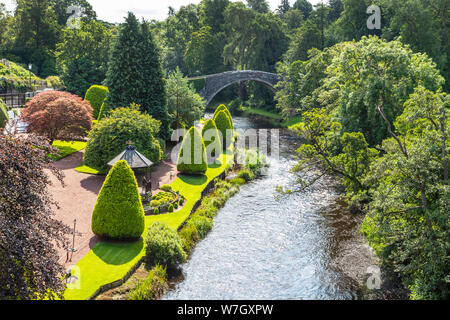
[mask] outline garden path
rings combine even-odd
[[[91,221],[92,213],[96,200],[105,178],[105,176],[88,175],[73,170],[82,164],[84,150],[73,154],[65,158],[55,162],[55,166],[63,172],[65,176],[64,181],[65,185],[64,187],[59,183],[55,177],[51,176],[52,185],[49,187],[49,191],[55,201],[59,203],[59,208],[54,208],[55,218],[73,228],[75,218],[77,220],[76,227],[77,233],[75,239],[75,246],[76,252],[74,252],[71,261],[67,261],[67,254],[64,249],[57,249],[60,257],[59,262],[65,266],[75,265],[80,260],[98,243],[99,239],[91,232]],[[170,162],[170,158],[164,161],[153,170],[152,175],[152,180],[153,190],[157,191],[159,185],[170,184],[177,178],[177,173],[176,165]],[[140,187],[142,178],[137,176]],[[70,237],[70,246],[72,246],[72,234]]]

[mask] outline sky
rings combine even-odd
[[[201,0],[125,0],[88,0],[91,4],[96,12],[99,19],[113,23],[122,22],[128,11],[135,13],[139,18],[143,17],[147,20],[164,20],[167,16],[169,6],[171,6],[177,10],[182,6],[192,3],[198,4]],[[268,0],[273,11],[280,5],[281,0]],[[13,10],[14,5],[12,0],[0,0],[2,2],[6,4],[8,10]],[[313,4],[320,3],[322,0],[308,0]],[[296,0],[291,0],[291,6]]]

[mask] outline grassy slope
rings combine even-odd
[[[301,122],[301,116],[292,117],[292,118],[283,121],[283,117],[280,114],[272,112],[266,110],[251,108],[245,108],[245,114],[250,115],[252,115],[250,114],[262,116],[270,119],[274,121],[275,122],[279,122],[282,128],[288,128],[300,122]]]
[[[137,264],[144,254],[144,240],[134,243],[120,243],[100,242],[76,265],[80,268],[81,276],[81,289],[68,289],[65,293],[66,300],[83,300],[88,299],[102,286],[119,280],[126,276],[130,269]],[[196,177],[180,176],[172,185],[173,189],[180,192],[187,200],[184,207],[180,210],[176,212],[163,215],[146,217],[146,228],[144,232],[145,237],[147,229],[154,221],[161,221],[167,224],[170,228],[177,229],[188,217],[196,202],[201,199],[201,193],[210,182],[224,171],[227,163],[232,160],[233,154],[229,153],[223,157],[223,164],[220,166],[211,166],[204,177]]]

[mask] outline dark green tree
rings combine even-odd
[[[248,7],[260,13],[268,13],[270,9],[269,6],[268,2],[265,0],[247,0],[247,3]]]
[[[312,11],[313,11],[313,7],[311,3],[309,1],[305,0],[298,0],[293,4],[292,8],[295,9],[297,9],[301,11],[305,19],[307,19]]]
[[[291,7],[289,1],[290,0],[281,0],[281,2],[277,10],[277,11],[281,18],[282,17],[291,9]]]
[[[159,49],[155,43],[152,35],[146,22],[140,24],[133,13],[129,13],[125,23],[121,27],[118,37],[115,42],[111,55],[107,75],[105,82],[110,91],[108,98],[107,103],[111,108],[123,107],[133,103],[140,105],[142,111],[146,112],[162,123],[159,136],[168,140],[170,135],[165,86],[160,59]]]

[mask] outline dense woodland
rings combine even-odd
[[[33,72],[40,77],[59,76],[68,91],[82,97],[92,84],[105,84],[110,90],[105,109],[124,107],[132,102],[161,122],[160,140],[168,140],[171,128],[191,125],[202,116],[202,104],[186,77],[236,70],[260,70],[283,75],[276,95],[262,85],[251,82],[230,86],[216,97],[217,102],[228,102],[231,112],[239,112],[243,106],[282,114],[284,118],[301,117],[301,122],[292,127],[306,142],[298,151],[300,161],[293,171],[299,174],[314,167],[317,175],[306,181],[299,177],[299,190],[303,190],[327,174],[340,178],[345,198],[354,212],[366,214],[362,230],[384,264],[398,272],[414,299],[448,299],[450,284],[450,197],[448,163],[450,128],[449,64],[450,44],[448,29],[450,22],[450,1],[443,0],[330,0],[314,6],[306,0],[282,0],[277,10],[272,13],[266,0],[249,0],[244,3],[225,0],[203,0],[176,10],[171,7],[165,21],[140,21],[131,13],[122,26],[99,21],[87,0],[18,0],[15,12],[7,12],[4,5],[0,4],[0,57],[24,65],[33,63]],[[66,8],[74,3],[86,9],[79,29],[68,29]],[[373,3],[382,9],[382,30],[367,29],[367,9]],[[279,188],[281,193],[296,192]]]

